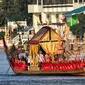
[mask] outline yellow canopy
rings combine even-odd
[[[59,35],[55,32],[55,30],[50,27],[46,26],[42,27],[38,32],[39,33],[35,33],[37,34],[29,41],[30,46],[30,50],[31,60],[33,63],[35,58],[36,63],[35,61],[36,64],[38,61],[38,56],[37,58],[38,52],[38,46],[41,45],[41,46],[46,53],[51,53],[49,54],[54,55],[52,54],[56,52],[56,48],[58,48],[56,46],[59,39],[60,41],[59,37],[60,39]],[[52,60],[54,60],[54,57],[52,56]],[[36,57],[34,57],[34,56],[35,56]]]

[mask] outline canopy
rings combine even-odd
[[[71,11],[65,13],[64,15],[71,15],[80,13],[84,11],[85,11],[85,6],[84,6],[77,8]]]
[[[33,57],[36,56],[38,55],[38,46],[40,45],[46,53],[51,53],[49,54],[53,55],[54,52],[56,52],[56,48],[57,48],[58,41],[60,38],[58,34],[57,34],[55,30],[50,27],[46,26],[42,27],[34,36],[29,42],[30,46],[30,47],[29,51],[30,49],[30,56],[31,56],[30,60],[35,63],[39,62],[38,61],[38,57]],[[54,60],[54,57],[52,56],[52,60]],[[34,58],[35,58],[35,59],[34,60]]]
[[[51,41],[58,40],[59,36],[58,35],[55,31],[55,30],[48,26],[45,26],[41,28],[35,35],[29,42],[29,44],[37,44],[41,42],[47,42]]]

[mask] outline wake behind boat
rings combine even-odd
[[[58,74],[78,75],[85,75],[85,64],[84,45],[85,41],[81,46],[77,43],[78,41],[76,37],[72,46],[73,47],[71,50],[71,45],[68,38],[67,37],[67,33],[62,37],[60,33],[55,32],[55,30],[50,27],[46,26],[44,26],[36,33],[30,41],[28,41],[28,49],[27,51],[25,50],[23,45],[21,39],[16,47],[14,44],[9,48],[8,45],[7,47],[4,37],[3,39],[5,51],[7,55],[7,58],[9,62],[10,66],[15,74],[17,75],[20,74],[26,74],[24,75],[31,74]]]

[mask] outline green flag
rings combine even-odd
[[[76,24],[76,15],[72,15],[72,25]]]

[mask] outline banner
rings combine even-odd
[[[76,15],[72,15],[72,25],[76,24],[77,20],[76,22]]]

